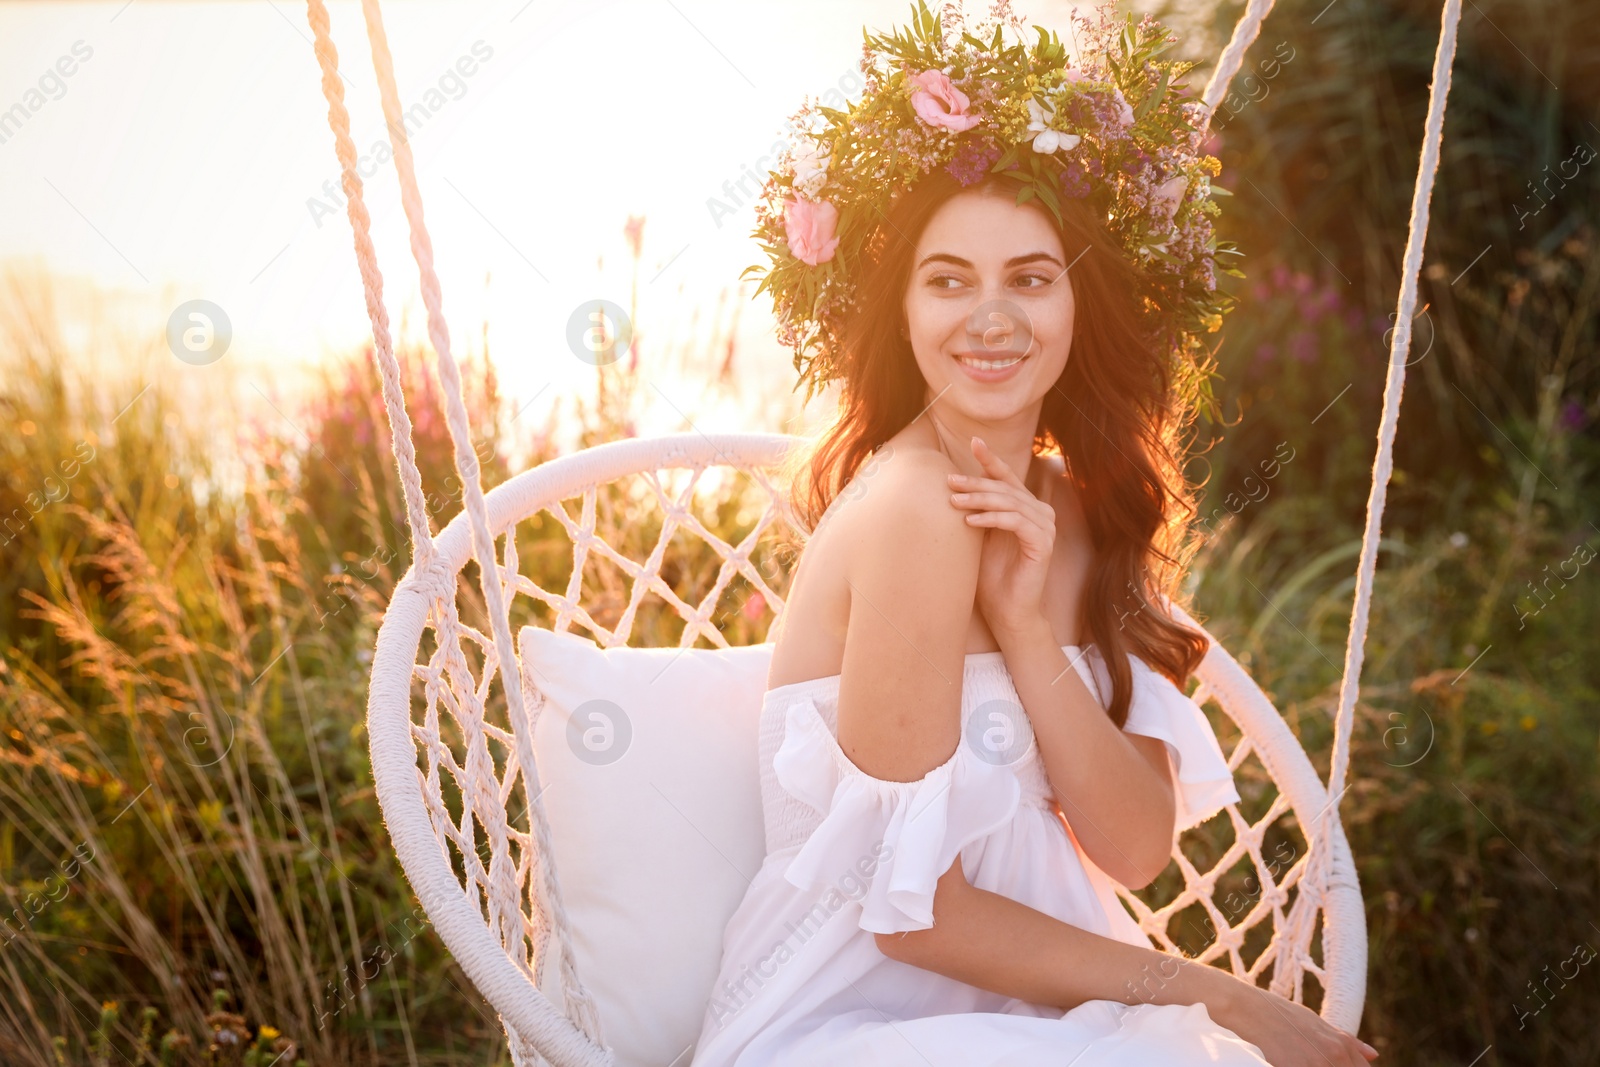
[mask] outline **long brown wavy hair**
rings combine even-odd
[[[1178,601],[1178,584],[1193,549],[1186,530],[1196,508],[1182,469],[1182,435],[1193,418],[1193,398],[1180,395],[1161,338],[1150,334],[1139,321],[1134,270],[1085,201],[1063,198],[1061,236],[1076,306],[1070,356],[1060,378],[1044,400],[1033,448],[1039,454],[1060,453],[1087,517],[1095,555],[1077,623],[1094,640],[1107,665],[1114,688],[1107,714],[1121,728],[1133,696],[1129,651],[1182,687],[1207,651],[1206,636],[1175,621],[1161,603]],[[1018,184],[999,174],[964,187],[942,169],[925,177],[891,204],[875,242],[864,251],[857,304],[844,324],[839,415],[811,448],[790,457],[791,505],[811,530],[870,456],[924,410],[927,383],[901,330],[914,250],[928,221],[943,203],[964,190],[1013,195]],[[1054,226],[1055,218],[1034,204]]]

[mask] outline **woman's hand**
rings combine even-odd
[[[992,632],[998,635],[1020,633],[1043,616],[1043,596],[1055,539],[1055,511],[1050,501],[1050,481],[1046,478],[1042,498],[1036,496],[980,437],[971,438],[972,451],[988,477],[950,474],[953,506],[973,510],[965,519],[971,525],[988,527],[984,537],[976,598],[979,607]]]
[[[1244,996],[1234,1008],[1213,1016],[1214,1020],[1258,1047],[1272,1067],[1362,1067],[1379,1056],[1377,1050],[1355,1037],[1336,1028],[1308,1009],[1267,990],[1244,985]]]

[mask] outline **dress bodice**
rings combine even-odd
[[[968,653],[965,660],[962,693],[962,734],[957,753],[964,747],[982,761],[1009,769],[1018,781],[1021,802],[1052,809],[1054,802],[1047,773],[1038,752],[1031,726],[1001,652]],[[760,782],[768,854],[802,844],[821,823],[822,813],[783,789],[774,770],[774,761],[789,722],[819,724],[828,736],[821,740],[834,759],[846,762],[840,769],[864,777],[837,745],[837,715],[841,674],[773,687],[764,696],[759,726]],[[1075,646],[1063,646],[1074,661],[1083,655]],[[881,786],[911,785],[915,783],[879,782]]]

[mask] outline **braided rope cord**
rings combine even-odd
[[[570,924],[561,896],[532,746],[532,720],[527,714],[509,621],[509,605],[485,511],[480,468],[473,448],[458,366],[451,353],[441,294],[383,24],[377,3],[366,0],[363,10],[407,217],[444,398],[446,419],[473,533],[473,556],[479,560],[483,592],[494,632],[481,686],[463,686],[474,706],[455,715],[467,734],[469,802],[464,803],[462,835],[470,840],[473,815],[484,822],[491,853],[485,884],[490,924],[504,944],[523,937],[522,868],[510,855],[505,799],[493,789],[494,767],[483,728],[482,704],[494,667],[498,667],[511,721],[516,765],[505,770],[508,782],[520,772],[534,841],[522,843],[534,872],[536,946],[543,947],[549,932],[539,920],[549,915],[556,932],[566,1014],[596,1046],[603,1046],[598,1010],[579,977],[571,947]],[[308,0],[308,15],[329,113],[382,382],[392,446],[401,476],[418,568],[427,574],[444,672],[470,682],[470,669],[458,646],[465,629],[455,611],[455,575],[431,573],[436,554],[423,498],[410,421],[406,410],[360,176],[328,14],[323,0]],[[438,666],[420,672],[433,694],[429,727],[437,738],[437,698],[442,687]],[[513,1032],[513,1052],[520,1061],[529,1050],[526,1038]],[[512,959],[537,982],[523,952]],[[542,971],[543,952],[536,957]]]
[[[1249,0],[1245,12],[1236,26],[1227,45],[1218,60],[1212,76],[1202,94],[1202,102],[1206,105],[1198,140],[1204,140],[1216,107],[1226,96],[1228,88],[1242,65],[1245,51],[1258,37],[1262,22],[1273,7],[1275,0]]]
[[[1370,484],[1356,586],[1335,720],[1335,731],[1328,781],[1329,801],[1320,814],[1310,851],[1309,900],[1326,892],[1340,799],[1345,789],[1355,705],[1358,695],[1387,487],[1393,470],[1393,447],[1407,368],[1422,257],[1428,229],[1431,195],[1440,159],[1444,113],[1448,99],[1460,12],[1460,0],[1445,0],[1441,15],[1441,30],[1433,63],[1429,105],[1412,200],[1400,290],[1386,376],[1384,402]]]
[[[395,357],[388,317],[383,300],[383,281],[370,235],[370,218],[362,194],[362,182],[357,169],[357,152],[352,139],[336,51],[330,36],[328,15],[322,0],[308,0],[308,17],[314,36],[314,48],[321,72],[321,87],[328,104],[328,122],[335,136],[336,155],[338,159],[373,338],[387,418],[390,425],[392,445],[401,475],[409,529],[416,561],[425,565],[433,557],[434,544],[417,466],[410,419],[406,409],[398,362]]]

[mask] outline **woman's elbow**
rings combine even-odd
[[[1128,858],[1130,880],[1123,883],[1129,890],[1136,890],[1144,888],[1156,880],[1171,862],[1175,832],[1175,820],[1173,811],[1169,804],[1164,818],[1158,820],[1160,829],[1151,833],[1132,856]]]
[[[1136,891],[1146,887],[1155,881],[1171,862],[1171,848],[1162,848],[1158,854],[1153,846],[1140,855],[1131,858],[1127,870],[1128,878],[1122,882],[1127,889]]]

